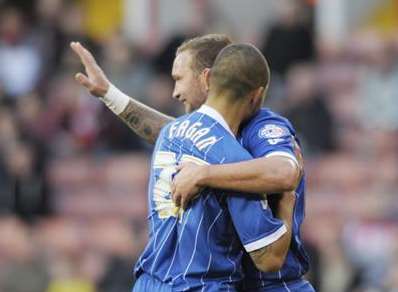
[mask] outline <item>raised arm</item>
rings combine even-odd
[[[73,42],[70,44],[72,49],[79,57],[85,68],[86,75],[82,73],[77,73],[74,78],[91,93],[105,103],[108,108],[113,112],[138,135],[149,143],[154,144],[163,126],[175,118],[166,115],[149,107],[138,101],[126,95],[111,84],[91,53],[78,42]]]

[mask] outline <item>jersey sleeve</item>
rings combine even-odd
[[[287,231],[286,227],[282,221],[274,217],[267,203],[266,199],[259,195],[236,193],[226,194],[227,207],[236,231],[241,242],[247,252],[251,252],[271,244],[277,240]],[[226,136],[218,147],[214,147],[209,153],[208,158],[216,156],[223,159],[218,163],[233,163],[252,159],[250,153],[241,146],[236,139],[231,136]]]
[[[264,119],[260,118],[246,129],[245,134],[245,146],[254,157],[285,156],[290,158],[297,163],[297,160],[295,154],[295,134],[290,124],[282,118]]]
[[[227,201],[228,207],[233,224],[242,244],[247,252],[251,252],[267,246],[278,240],[287,230],[282,221],[274,217],[270,209],[267,205],[267,201],[260,198],[259,196],[251,198],[243,195],[236,195],[232,196],[228,196]]]

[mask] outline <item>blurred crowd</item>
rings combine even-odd
[[[120,31],[102,39],[91,38],[84,27],[85,10],[77,2],[56,0],[37,0],[31,8],[14,4],[25,1],[0,1],[0,121],[0,267],[0,291],[9,292],[102,292],[125,291],[133,284],[132,266],[146,243],[146,188],[151,147],[139,139],[96,99],[92,97],[74,81],[73,76],[82,69],[78,59],[69,48],[69,41],[80,41],[92,51],[111,81],[126,93],[170,115],[180,115],[182,109],[171,97],[173,83],[169,76],[175,49],[187,35],[177,34],[164,43],[160,50],[147,50],[144,45],[128,42]],[[279,19],[256,38],[255,42],[269,60],[272,71],[272,81],[266,105],[290,119],[295,127],[303,145],[306,171],[308,176],[307,215],[303,231],[313,263],[309,277],[320,292],[343,292],[398,291],[398,202],[395,198],[398,182],[398,38],[386,37],[372,31],[355,32],[342,46],[314,39],[311,9],[304,14],[298,5],[286,5],[279,12]]]

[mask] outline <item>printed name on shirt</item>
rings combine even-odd
[[[201,122],[195,122],[191,124],[191,121],[187,120],[181,122],[178,121],[173,123],[170,128],[168,138],[171,139],[175,137],[187,139],[191,140],[194,145],[201,151],[210,146],[214,145],[219,139],[215,136],[206,136],[210,132],[210,128],[206,127],[201,128],[202,124]]]

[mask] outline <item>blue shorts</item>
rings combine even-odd
[[[132,292],[147,292],[151,291],[162,292],[170,292],[172,291],[171,286],[168,285],[145,273],[142,273],[138,278],[135,283]]]
[[[280,283],[256,289],[250,289],[246,291],[250,292],[302,292],[315,292],[315,290],[309,282],[305,280],[300,279],[300,280],[293,281]]]

